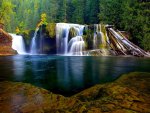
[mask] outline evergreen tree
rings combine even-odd
[[[58,0],[58,8],[59,6],[57,13],[57,22],[67,22],[67,0]]]
[[[72,12],[72,22],[74,23],[78,23],[83,24],[84,22],[84,16],[83,13],[84,15],[83,10],[84,3],[83,5],[83,0],[72,0],[72,5],[74,8],[74,10]]]
[[[149,11],[150,2],[138,0],[126,0],[122,1],[118,0],[101,0],[100,3],[100,12],[99,16],[100,20],[104,22],[104,23],[111,24],[115,25],[118,28],[129,32],[131,36],[131,38],[130,38],[135,44],[139,45],[143,48],[147,50],[149,50],[150,48],[150,27],[149,29],[150,23],[149,24],[150,18],[150,9]]]
[[[145,49],[149,50],[150,48],[150,27],[149,29],[150,23],[150,8],[149,10],[150,2],[147,1],[149,0],[56,0],[4,0],[0,0],[0,23],[4,23],[8,32],[15,32],[17,26],[19,30],[26,30],[35,29],[37,25],[40,21],[40,15],[44,13],[45,14],[47,18],[47,22],[55,23],[58,22],[66,22],[84,24],[93,24],[101,22],[108,24],[113,24],[119,29],[121,29],[127,31],[131,34],[131,40]]]
[[[90,24],[88,23],[93,24],[99,23],[99,16],[98,18],[99,12],[99,0],[93,0],[95,1],[91,0],[84,0],[84,5],[85,3],[84,8],[85,6],[84,11],[85,9],[84,14],[84,19],[85,23]]]
[[[5,24],[7,29],[11,29],[11,26],[7,23],[10,23],[11,20],[10,15],[12,15],[14,13],[13,10],[14,6],[10,1],[6,0],[2,0],[0,3],[1,3],[0,8],[0,23],[4,24],[4,26]]]

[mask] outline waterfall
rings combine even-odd
[[[93,43],[93,49],[98,49],[97,39],[97,35],[99,31],[98,28],[98,24],[94,24],[94,30]]]
[[[9,33],[12,37],[12,48],[17,51],[18,54],[27,54],[25,50],[25,46],[24,41],[22,36],[14,34]]]
[[[82,41],[78,41],[79,37],[77,36],[81,36],[83,35],[83,31],[84,27],[83,25],[75,24],[59,23],[57,23],[56,28],[56,42],[57,50],[57,54],[67,54],[71,52],[80,52],[81,48],[80,50],[79,48],[83,47],[84,44],[82,43],[84,42],[82,38]],[[72,27],[75,30],[76,34],[77,35],[73,38],[74,37],[70,37],[74,39],[71,39],[69,42],[69,31]],[[76,47],[76,51],[75,49]],[[81,40],[81,37],[80,38]],[[70,50],[71,49],[73,50]]]
[[[84,50],[85,46],[85,44],[83,40],[82,36],[75,36],[77,37],[73,37],[69,42],[68,46],[69,54],[74,55],[83,55],[82,52]]]
[[[36,29],[33,37],[31,42],[30,53],[30,54],[35,55],[33,54],[37,54],[37,42],[36,44],[37,33],[39,29]]]
[[[102,31],[102,25],[100,24],[95,24],[94,26],[94,30],[93,43],[93,49],[98,49],[100,45],[101,47],[102,45],[102,47],[106,45],[106,42],[104,34]]]

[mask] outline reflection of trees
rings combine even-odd
[[[14,77],[16,81],[22,81],[24,76],[25,70],[25,68],[26,64],[25,66],[24,56],[14,56],[13,59],[13,67],[14,73]]]
[[[83,62],[83,58],[81,57],[63,57],[62,59],[57,61],[57,71],[58,83],[58,87],[62,89],[59,90],[69,91],[69,93],[72,89],[72,91],[78,89],[80,89],[83,85],[83,68],[84,70]]]
[[[89,86],[91,86],[97,83],[102,83],[109,82],[115,79],[120,75],[131,71],[134,70],[134,67],[131,66],[135,63],[136,64],[134,61],[134,60],[128,62],[129,59],[127,58],[121,58],[117,57],[119,58],[113,57],[86,57],[88,58],[84,59],[84,64],[85,62],[84,67],[85,65],[84,72],[84,83],[86,87]],[[128,68],[129,67],[131,68]]]
[[[10,80],[25,82],[30,83],[34,85],[42,87],[56,93],[60,93],[66,95],[74,94],[74,93],[99,83],[104,83],[112,81],[122,74],[127,73],[133,71],[144,71],[149,72],[149,63],[148,61],[144,59],[140,59],[124,57],[85,57],[81,56],[81,57],[53,56],[13,56],[15,57],[10,57],[3,59],[0,58],[0,69],[1,73],[0,76],[0,80],[7,79],[5,80],[12,79]],[[12,63],[13,60],[13,65]]]

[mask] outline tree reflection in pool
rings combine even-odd
[[[0,77],[0,81],[16,81],[33,84],[33,85],[41,87],[49,90],[55,93],[61,94],[65,96],[70,96],[96,84],[105,83],[113,81],[119,77],[122,74],[135,71],[150,72],[149,67],[150,63],[150,59],[146,58],[124,57],[109,57],[75,56],[57,56],[39,55],[35,56],[23,55],[18,55],[14,56],[0,57],[0,73],[1,71]]]

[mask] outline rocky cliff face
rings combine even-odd
[[[11,48],[12,44],[12,37],[6,32],[2,29],[0,29],[0,55],[12,55],[16,54],[15,50],[14,50]]]

